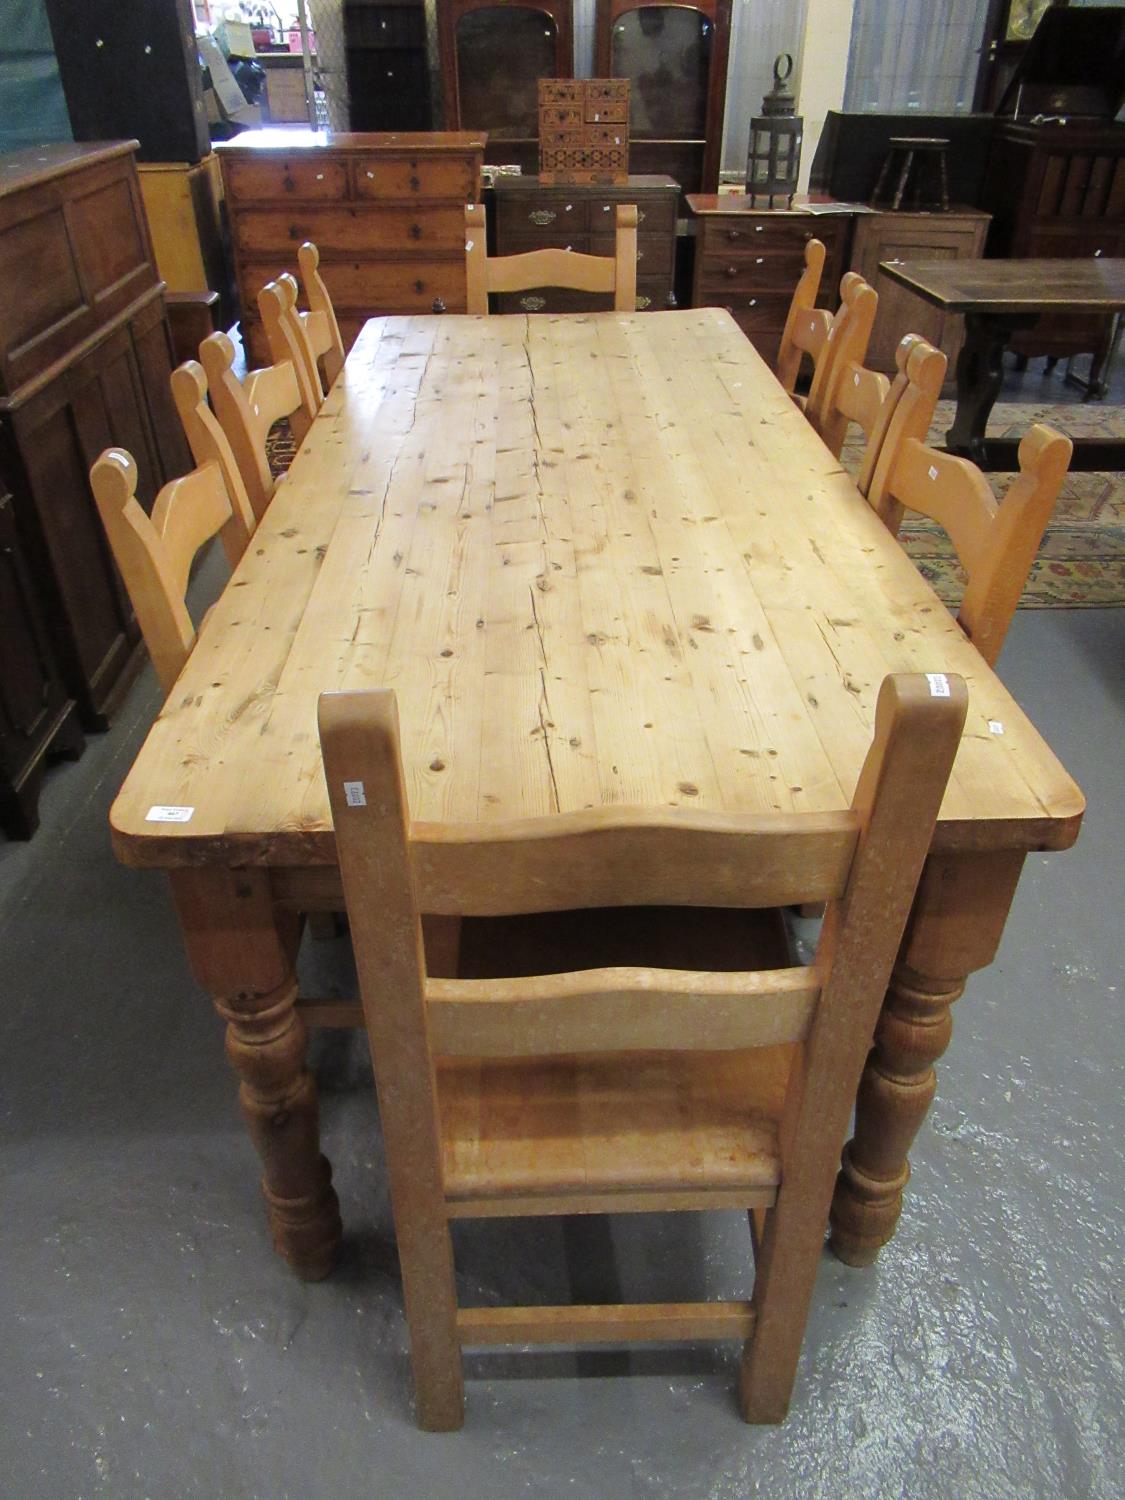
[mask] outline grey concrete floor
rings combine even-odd
[[[1006,682],[1087,793],[1091,811],[1075,851],[1029,859],[999,958],[961,1000],[934,1110],[913,1152],[914,1175],[898,1235],[874,1269],[855,1272],[824,1256],[790,1417],[780,1429],[747,1429],[735,1414],[733,1350],[502,1354],[470,1358],[466,1429],[428,1437],[414,1429],[390,1220],[364,1039],[341,1035],[314,1038],[326,1150],[334,1162],[347,1233],[338,1271],[318,1287],[299,1284],[272,1254],[218,1022],[188,974],[162,879],[116,865],[105,832],[108,806],[158,706],[154,678],[146,671],[110,734],[92,739],[84,760],[49,775],[36,841],[0,845],[0,1489],[4,1497],[256,1497],[507,1496],[866,1497],[1117,1497],[1125,1493],[1122,1126],[1125,611],[1019,614],[1000,665]],[[738,1214],[462,1226],[457,1250],[465,1300],[746,1295],[751,1278],[744,1220]],[[317,990],[349,979],[345,944],[307,945],[302,959]],[[198,582],[200,598],[222,581],[217,563]]]

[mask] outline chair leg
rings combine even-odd
[[[739,1388],[739,1405],[744,1420],[752,1424],[780,1423],[787,1414],[824,1241],[824,1234],[816,1229],[827,1222],[827,1203],[786,1200],[783,1189],[777,1205],[766,1216],[760,1241],[756,1246],[756,1269],[753,1302],[756,1317],[753,1329],[743,1348]]]
[[[396,1214],[396,1224],[406,1317],[410,1335],[412,1368],[415,1388],[415,1416],[419,1427],[427,1431],[455,1431],[462,1426],[464,1417],[464,1391],[460,1344],[456,1319],[456,1295],[452,1247],[447,1221],[438,1226],[404,1226]]]

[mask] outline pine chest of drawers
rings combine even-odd
[[[268,347],[258,318],[257,297],[262,286],[285,269],[297,273],[297,250],[306,239],[319,246],[321,271],[333,301],[345,345],[349,349],[364,321],[374,315],[465,311],[464,206],[479,199],[485,135],[474,132],[294,135],[251,131],[218,146],[235,258],[244,337],[251,365],[269,362]]]
[[[689,195],[687,202],[698,222],[692,305],[726,307],[760,353],[773,367],[793,292],[804,268],[805,243],[814,236],[824,242],[827,254],[817,304],[834,309],[839,302],[839,283],[847,264],[853,218],[849,214],[815,216],[796,210],[754,210],[744,207],[746,200],[738,195]]]
[[[621,185],[541,186],[536,177],[498,177],[495,188],[496,254],[503,256],[552,246],[603,256],[613,256],[615,243],[615,214],[617,205],[635,203],[638,209],[637,309],[658,310],[672,306],[679,186],[670,176],[634,175]],[[543,287],[526,292],[502,294],[497,299],[500,312],[566,312],[613,308],[612,295]]]

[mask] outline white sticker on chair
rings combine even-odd
[[[343,783],[346,802],[348,806],[355,807],[367,806],[366,801],[364,782],[358,781],[347,781]]]
[[[928,470],[928,476],[932,482],[938,480],[938,469],[934,466],[930,466]]]
[[[946,674],[938,673],[927,673],[926,675],[931,696],[936,697],[950,697],[951,693],[949,681]]]
[[[991,720],[988,724],[989,731],[995,735],[1003,735],[1004,731],[1003,725],[1001,721]]]
[[[193,817],[194,807],[190,806],[160,805],[153,805],[146,815],[145,821],[168,823],[186,823]]]

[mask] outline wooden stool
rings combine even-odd
[[[900,210],[908,185],[911,190],[908,206],[918,210],[948,211],[949,203],[946,152],[949,142],[947,138],[921,137],[892,137],[870,201],[871,208],[888,206],[895,211]],[[897,180],[889,204],[879,203],[885,187],[897,164],[898,170]],[[923,181],[928,175],[930,196],[923,197]]]

